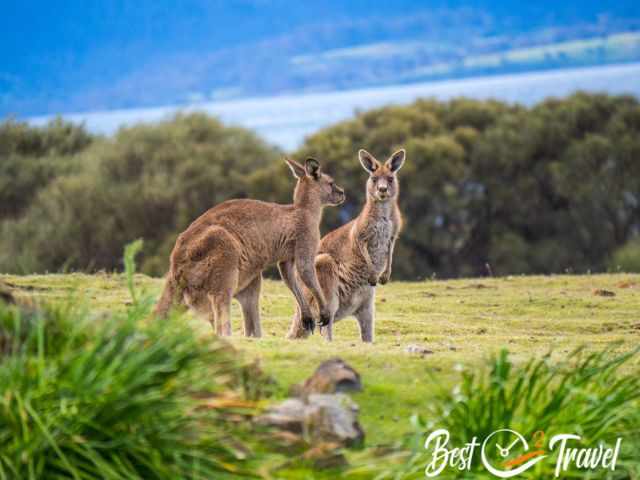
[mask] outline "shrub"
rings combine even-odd
[[[58,175],[70,172],[73,167],[75,155],[86,149],[95,139],[81,126],[57,119],[40,128],[10,120],[0,123],[0,219],[18,216],[28,207],[39,191]]]
[[[243,381],[243,370],[235,352],[219,339],[200,341],[178,316],[161,322],[149,321],[150,303],[148,298],[136,295],[126,313],[95,316],[75,302],[25,313],[0,302],[0,479],[72,478],[77,479],[114,479],[239,478],[250,475],[242,463],[250,451],[240,425],[228,421],[229,414],[250,414],[250,407],[240,410],[231,406],[213,408],[209,401],[213,395],[228,393],[233,383]],[[133,286],[132,260],[136,250],[128,250],[128,282]]]
[[[457,99],[446,102],[419,100],[409,106],[374,109],[311,135],[294,156],[316,155],[328,164],[338,181],[346,184],[347,200],[341,211],[348,218],[356,215],[364,201],[364,174],[357,164],[357,150],[364,147],[382,159],[401,146],[407,149],[408,160],[399,175],[401,184],[400,204],[406,223],[394,261],[395,278],[425,278],[435,274],[446,277],[485,275],[489,263],[494,274],[604,271],[611,252],[622,245],[639,229],[640,153],[640,106],[636,98],[578,93],[564,99],[549,99],[529,109],[500,102]],[[327,211],[327,230],[336,227],[345,220],[339,212]]]
[[[62,269],[111,270],[120,268],[120,253],[124,245],[137,238],[146,239],[141,268],[147,273],[162,274],[168,267],[169,252],[179,232],[210,207],[227,199],[246,197],[250,190],[248,179],[254,171],[271,164],[279,154],[247,130],[226,126],[202,114],[180,115],[169,121],[155,125],[142,125],[120,130],[114,138],[97,143],[82,154],[83,168],[72,174],[57,178],[38,194],[28,211],[20,219],[4,222],[0,265],[2,270],[14,272],[55,271]]]
[[[631,272],[640,273],[640,238],[631,240],[621,247],[613,252],[612,258],[610,261],[609,266],[611,270],[616,271]]]
[[[431,452],[425,452],[424,444],[429,433],[442,427],[450,432],[449,448],[463,446],[476,435],[480,443],[491,433],[501,429],[513,429],[530,439],[535,432],[544,431],[545,447],[548,438],[559,433],[576,433],[582,437],[581,442],[583,446],[613,445],[619,436],[623,439],[617,470],[610,478],[635,478],[640,471],[640,463],[637,455],[640,444],[639,421],[640,379],[630,361],[637,358],[638,349],[619,355],[613,346],[603,351],[591,353],[578,349],[561,361],[549,353],[539,359],[532,359],[522,366],[518,366],[511,361],[506,350],[490,359],[484,368],[463,369],[461,383],[453,389],[440,389],[427,407],[427,415],[417,415],[411,420],[416,433],[405,441],[406,454],[400,457],[404,464],[396,468],[385,467],[392,457],[383,458],[379,464],[372,467],[384,471],[378,478],[424,478],[424,469],[431,460]],[[494,478],[480,464],[477,450],[471,473],[448,467],[442,474],[449,477]],[[556,446],[550,460],[539,463],[527,474],[529,478],[549,478],[554,477]],[[566,473],[571,477],[582,478],[583,473],[574,470]]]
[[[410,105],[374,109],[310,135],[293,156],[300,160],[313,155],[347,192],[347,201],[339,208],[326,208],[322,231],[327,232],[354,218],[363,206],[365,175],[357,160],[357,150],[364,147],[383,160],[396,148],[406,147],[408,160],[399,175],[401,183],[400,205],[407,225],[399,240],[394,261],[394,279],[486,275],[489,270],[498,275],[525,273],[595,272],[606,270],[614,253],[640,230],[640,105],[634,97],[578,93],[563,99],[549,99],[530,108],[498,102],[460,98],[449,101],[419,100]],[[112,138],[87,142],[82,131],[61,123],[39,132],[14,122],[0,130],[0,221],[0,272],[118,269],[121,247],[136,237],[146,239],[141,269],[148,274],[162,274],[167,270],[169,253],[178,234],[208,208],[230,198],[251,197],[269,201],[290,202],[293,183],[277,151],[246,130],[224,126],[203,114],[181,115],[160,124],[123,128]]]

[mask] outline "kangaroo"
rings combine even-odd
[[[399,187],[396,174],[405,162],[405,150],[396,151],[383,165],[366,151],[359,150],[359,161],[370,175],[366,185],[366,204],[358,217],[323,237],[315,262],[317,275],[330,311],[329,324],[321,330],[327,340],[331,341],[334,322],[353,314],[358,321],[362,341],[371,343],[374,339],[374,313],[375,287],[377,283],[385,284],[390,280],[394,247],[402,227],[402,219],[398,204]],[[309,332],[303,328],[300,309],[295,313],[287,338],[305,338]],[[311,301],[310,291],[305,291],[307,298]]]
[[[281,276],[296,298],[304,327],[313,331],[314,322],[309,305],[298,282],[299,278],[318,306],[321,324],[329,324],[329,311],[314,270],[314,260],[320,240],[320,223],[324,206],[341,204],[345,198],[344,190],[336,185],[331,177],[323,173],[317,160],[309,157],[303,166],[293,160],[285,159],[297,181],[291,206],[248,199],[239,199],[226,201],[210,209],[193,222],[178,238],[170,257],[170,268],[161,297],[156,307],[156,314],[165,316],[173,304],[177,301],[207,317],[218,335],[231,335],[230,307],[233,296],[240,302],[244,319],[244,336],[260,337],[259,298],[263,269],[277,263]]]

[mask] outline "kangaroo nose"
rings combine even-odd
[[[388,189],[388,187],[386,186],[381,186],[378,188],[381,193],[386,193]]]

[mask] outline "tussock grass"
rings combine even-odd
[[[434,395],[425,414],[413,416],[414,434],[403,444],[411,453],[397,469],[377,468],[380,478],[410,479],[424,478],[424,468],[431,460],[431,452],[425,452],[424,443],[430,432],[442,428],[447,429],[451,435],[448,447],[463,446],[476,436],[481,442],[495,431],[508,428],[522,433],[532,444],[539,440],[541,448],[548,448],[551,436],[562,433],[578,434],[581,438],[579,445],[583,447],[614,446],[617,438],[624,439],[616,471],[579,471],[575,467],[561,476],[571,478],[636,478],[640,472],[640,375],[623,371],[622,367],[631,360],[637,358],[640,348],[621,354],[612,347],[600,351],[588,353],[582,348],[577,349],[560,362],[550,354],[515,366],[505,349],[493,356],[479,368],[462,368],[460,382],[452,389],[441,386]],[[539,463],[525,475],[529,478],[553,478],[558,450],[557,446],[547,460]],[[470,472],[447,468],[443,475],[450,477],[493,477],[481,466],[478,452]],[[503,445],[513,442],[513,436],[499,434],[494,438]]]
[[[64,302],[28,312],[0,303],[0,479],[120,479],[237,478],[251,475],[243,460],[250,454],[242,427],[228,421],[229,414],[243,414],[233,407],[213,408],[208,400],[215,395],[229,392],[234,385],[244,382],[242,365],[229,344],[213,339],[201,340],[176,316],[164,321],[149,321],[151,298],[135,292],[133,285],[133,265],[135,246],[127,252],[127,282],[133,294],[131,305],[114,313],[93,313],[79,302]]]

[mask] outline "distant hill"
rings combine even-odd
[[[21,116],[138,107],[295,92],[322,91],[460,77],[640,60],[640,6],[636,0],[608,4],[592,1],[548,2],[431,1],[401,0],[393,2],[350,1],[298,2],[279,0],[241,0],[218,2],[195,0],[168,3],[144,0],[135,3],[119,0],[99,3],[72,0],[63,3],[39,2],[5,5],[0,35],[0,114]]]

